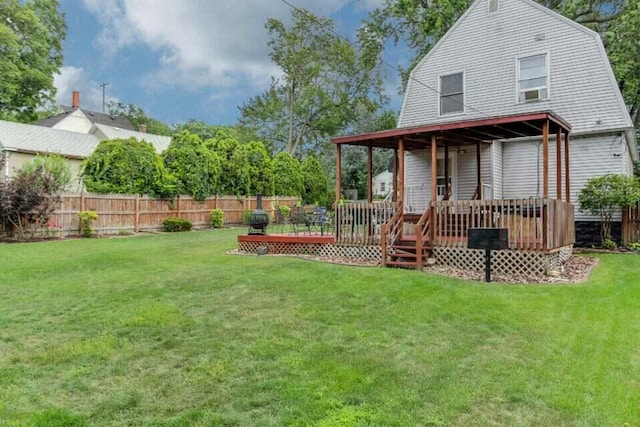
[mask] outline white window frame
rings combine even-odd
[[[516,104],[523,104],[542,101],[551,99],[550,76],[550,55],[549,51],[543,51],[516,57],[515,62],[516,74],[515,89]],[[529,90],[546,88],[546,97],[532,100],[521,100],[520,97],[521,92],[520,85],[520,61],[524,59],[543,55],[545,56],[546,81],[546,85],[535,88],[530,88]]]
[[[463,70],[442,74],[438,74],[438,110],[439,116],[447,116],[459,114],[464,114],[466,111],[466,72]],[[458,111],[443,113],[442,110],[442,78],[458,74],[462,74],[462,109]]]

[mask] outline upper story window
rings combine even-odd
[[[518,58],[517,63],[517,75],[518,80],[517,84],[518,100],[521,103],[531,101],[548,99],[549,79],[548,53],[531,56]]]
[[[494,13],[498,11],[499,7],[499,0],[488,0],[488,12],[490,13]]]
[[[440,115],[458,112],[464,112],[463,74],[462,72],[458,73],[440,76]]]

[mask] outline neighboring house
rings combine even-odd
[[[47,118],[39,120],[33,123],[35,125],[53,128],[53,129],[66,130],[74,132],[89,133],[94,125],[99,124],[134,131],[135,129],[127,118],[122,116],[114,116],[103,113],[95,112],[80,108],[80,92],[74,91],[73,93],[71,106],[60,106],[56,114]]]
[[[76,107],[70,112],[57,115],[40,121],[35,124],[26,124],[4,121],[0,121],[0,151],[5,157],[4,177],[10,177],[25,163],[31,161],[37,154],[58,154],[68,159],[71,171],[74,177],[79,177],[83,160],[91,155],[101,141],[109,139],[127,139],[131,137],[151,143],[154,147],[157,153],[161,153],[170,145],[171,137],[134,131],[127,118],[113,118],[112,122],[118,126],[106,124],[110,122],[110,116],[99,113],[93,113]],[[69,187],[69,191],[76,191],[82,188],[79,178],[73,180]],[[76,98],[74,92],[74,104]]]
[[[373,177],[373,196],[378,198],[387,196],[391,192],[392,188],[393,179],[393,175],[391,171],[385,171]]]

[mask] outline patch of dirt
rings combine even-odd
[[[593,269],[598,263],[598,259],[594,257],[582,256],[572,256],[554,276],[534,275],[506,275],[493,273],[491,276],[492,282],[512,284],[553,283],[558,284],[581,283],[588,279]],[[485,273],[471,270],[465,270],[442,266],[431,266],[426,268],[422,271],[465,280],[476,281],[485,281]],[[357,260],[333,257],[325,257],[305,255],[273,254],[266,254],[265,256],[292,256],[309,260],[336,264],[356,266],[365,266],[372,267],[381,265],[378,261],[361,261]],[[252,256],[262,256],[243,252],[234,249],[227,252],[228,254]]]

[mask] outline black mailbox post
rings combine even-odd
[[[468,249],[485,249],[485,279],[487,283],[491,281],[490,269],[491,267],[491,250],[502,250],[508,248],[508,228],[468,228]]]

